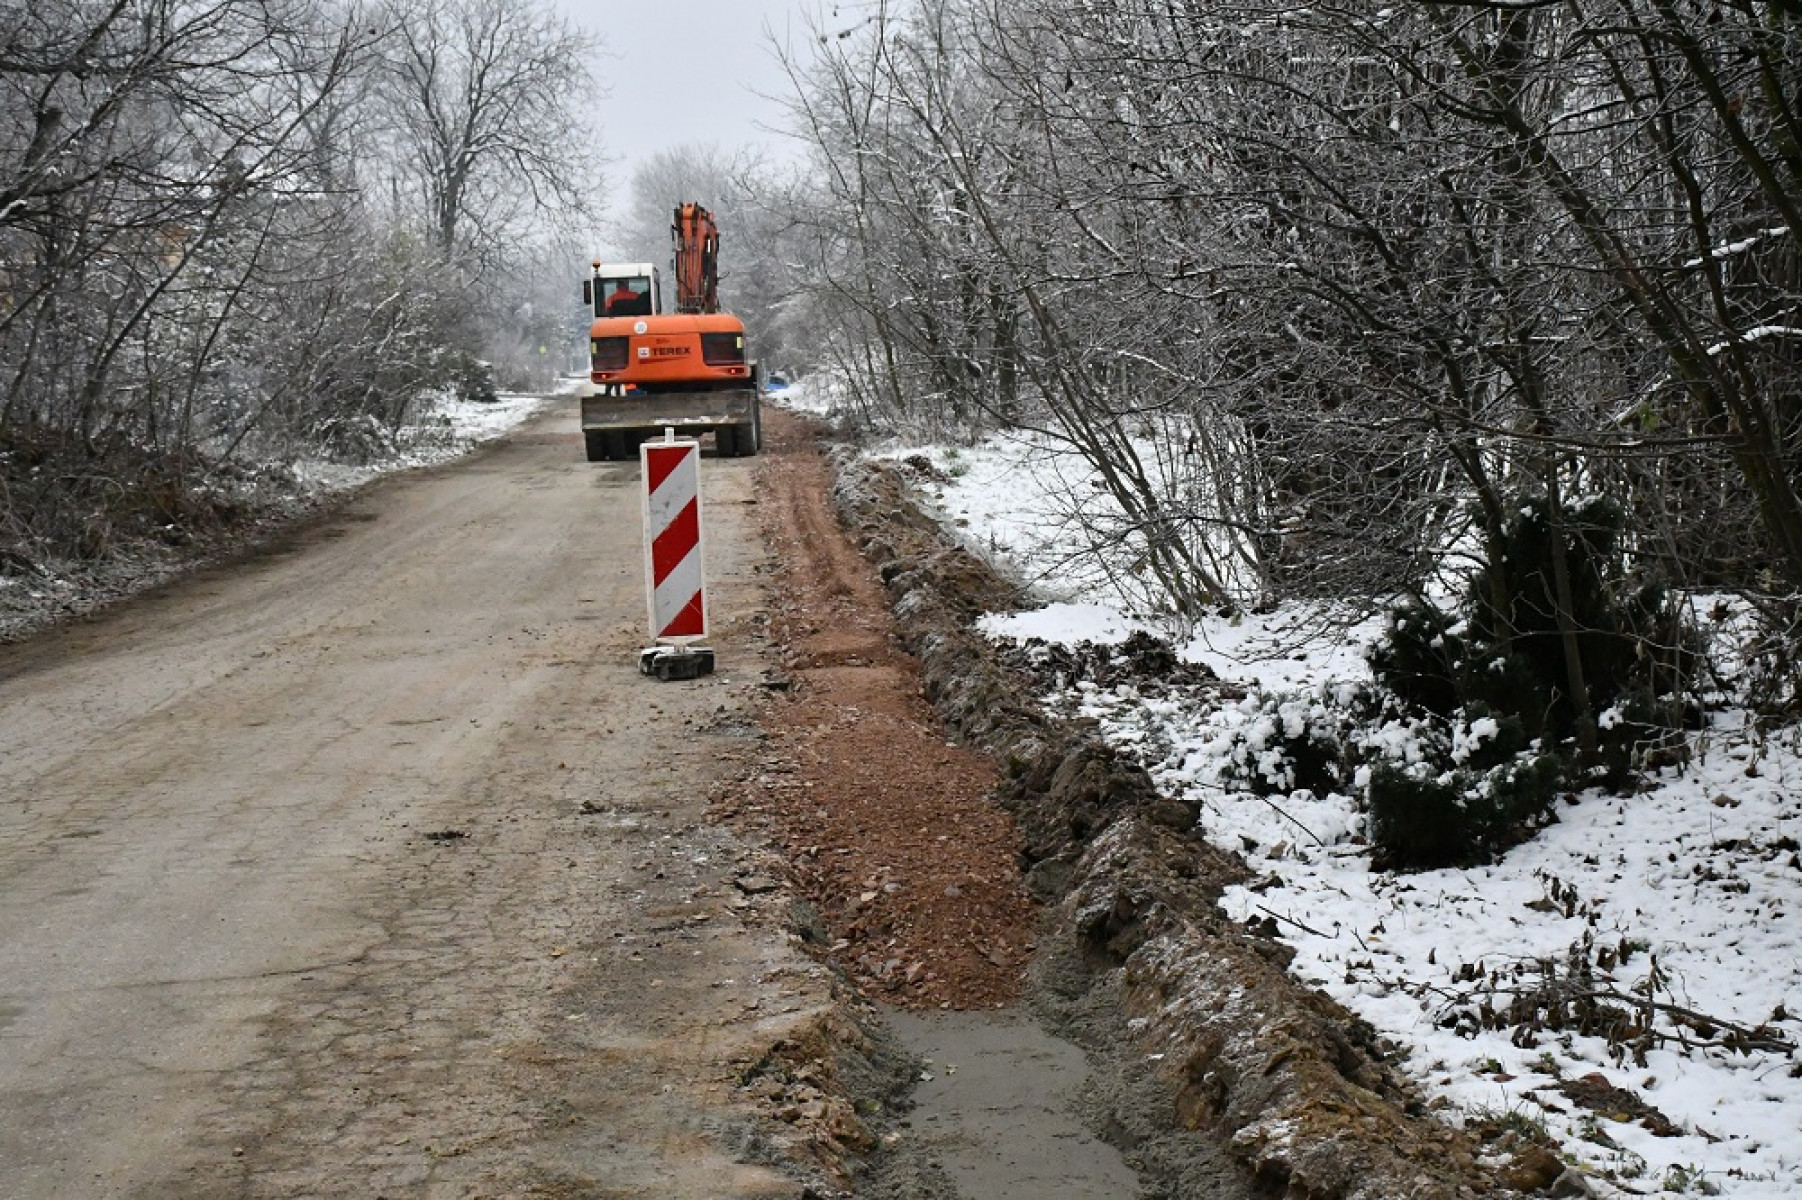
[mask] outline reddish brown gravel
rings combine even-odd
[[[719,814],[759,833],[786,857],[794,883],[818,911],[834,959],[871,996],[903,1007],[968,1009],[1005,1006],[1017,999],[1039,912],[1020,884],[1015,862],[1019,841],[1011,819],[991,798],[996,769],[984,755],[953,745],[921,692],[916,662],[894,646],[883,587],[828,510],[831,476],[812,426],[791,414],[769,413],[757,492],[766,540],[776,557],[770,629],[783,670],[761,715],[769,750],[748,780],[719,801]]]

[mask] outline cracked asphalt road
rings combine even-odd
[[[770,899],[748,897],[732,881],[758,865],[756,854],[704,820],[707,787],[755,753],[750,711],[757,688],[761,550],[747,515],[754,462],[709,460],[705,467],[719,674],[693,683],[659,684],[635,673],[643,614],[636,466],[585,464],[568,400],[553,413],[469,461],[380,483],[282,548],[0,652],[0,1178],[9,1197],[568,1196],[799,1196],[785,1161],[803,1153],[737,1084],[772,1045],[820,1019],[831,1003],[825,971],[799,952]]]

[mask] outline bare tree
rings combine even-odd
[[[0,142],[0,232],[9,302],[0,314],[0,357],[7,371],[0,430],[17,422],[68,429],[89,445],[116,432],[182,442],[186,429],[168,425],[163,370],[183,370],[153,357],[160,370],[131,386],[116,386],[126,357],[143,353],[160,320],[177,312],[216,323],[215,303],[233,304],[239,287],[200,289],[202,271],[238,272],[225,259],[259,252],[305,153],[305,119],[356,70],[362,49],[356,27],[317,21],[299,0],[282,3],[217,0],[209,4],[44,5],[12,32],[0,78],[13,122]]]
[[[363,453],[381,442],[430,390],[451,381],[481,343],[483,320],[521,306],[488,288],[481,308],[416,220],[398,220],[381,166],[393,145],[367,97],[388,79],[375,48],[393,42],[354,0],[52,0],[8,9],[0,30],[0,479],[8,562],[66,555],[107,556],[115,541],[206,519],[213,492],[193,485],[239,456],[281,457],[318,443]],[[477,164],[461,210],[467,214],[484,187]]]
[[[1190,546],[1212,584],[1378,590],[1425,579],[1470,519],[1493,547],[1522,490],[1553,497],[1609,489],[1634,512],[1632,555],[1681,579],[1793,587],[1799,413],[1797,407],[1797,21],[1763,3],[1704,5],[1679,0],[1353,7],[925,0],[881,7],[867,25],[832,38],[800,88],[826,182],[811,209],[829,278],[861,322],[842,358],[899,412],[1039,423],[1087,449],[1137,535]],[[1150,463],[1179,445],[1200,468]],[[1180,590],[1183,570],[1157,573]]]
[[[1169,356],[1168,334],[1182,328],[1182,315],[1130,293],[1134,213],[1114,200],[1086,208],[1072,199],[1090,188],[1064,167],[1043,110],[1032,108],[1029,74],[1044,67],[1030,41],[1039,24],[1009,24],[1004,6],[929,3],[842,40],[814,75],[808,120],[821,137],[832,207],[821,221],[823,250],[854,265],[853,271],[822,263],[820,286],[843,289],[882,352],[862,359],[873,368],[870,394],[900,394],[899,410],[955,436],[973,434],[988,420],[1032,426],[1081,453],[1120,513],[1117,521],[1094,527],[1094,542],[1117,559],[1121,574],[1155,579],[1164,602],[1187,615],[1225,599],[1233,536],[1213,504],[1172,503],[1175,494],[1193,499],[1195,456],[1182,451],[1198,440],[1195,426],[1170,427],[1171,401],[1195,383]],[[996,47],[1013,40],[1005,62]]]
[[[540,3],[511,0],[426,0],[391,5],[386,11],[391,30],[383,95],[394,141],[391,168],[406,186],[418,189],[432,239],[445,256],[490,253],[522,216],[551,207],[582,210],[598,199],[598,151],[588,118],[596,90],[586,64],[597,48],[594,40]]]

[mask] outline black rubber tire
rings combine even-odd
[[[756,456],[761,450],[761,406],[759,397],[754,396],[752,403],[752,422],[744,431],[741,440],[741,447],[745,456]]]
[[[586,460],[591,463],[607,461],[609,457],[607,439],[607,435],[601,431],[589,430],[584,432],[584,437]]]
[[[717,427],[715,431],[716,455],[721,458],[737,457],[741,452],[740,430],[737,426],[726,425]]]
[[[611,431],[606,434],[606,453],[609,461],[627,461],[636,457],[636,445],[632,440],[632,434],[625,432]]]

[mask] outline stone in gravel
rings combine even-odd
[[[753,875],[733,880],[735,886],[748,895],[761,895],[777,890],[780,886],[778,881],[766,875]]]

